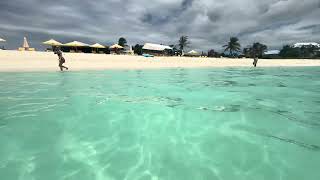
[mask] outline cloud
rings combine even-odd
[[[120,36],[126,37],[130,44],[149,42],[168,44],[176,44],[180,35],[188,35],[192,43],[190,48],[205,51],[212,48],[220,51],[222,46],[232,36],[238,36],[243,47],[257,41],[267,44],[271,48],[279,48],[285,44],[300,41],[320,41],[320,1],[316,0],[266,0],[262,1],[250,0],[226,0],[222,1],[216,0],[143,0],[136,1],[132,0],[97,0],[93,1],[59,0],[54,1],[40,0],[0,0],[0,37],[8,40],[6,46],[10,48],[17,48],[21,43],[24,35],[28,37],[32,45],[38,48],[42,47],[41,42],[50,38],[54,38],[63,42],[78,40],[90,43],[98,42],[105,44],[115,43]]]

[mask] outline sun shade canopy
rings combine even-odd
[[[63,44],[53,39],[51,39],[42,43],[46,45],[56,46],[60,46]]]
[[[106,47],[98,43],[92,45],[89,47],[96,48],[104,48]]]
[[[75,41],[71,42],[64,44],[64,46],[77,47],[88,47],[89,45],[78,41]]]

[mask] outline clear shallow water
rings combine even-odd
[[[0,178],[6,180],[22,179],[27,180],[93,180],[123,180],[198,180],[202,179],[245,180],[251,179],[255,180],[266,179],[299,180],[303,179],[314,180],[320,179],[320,68],[267,68],[265,69],[212,69],[208,70],[174,69],[163,70],[121,71],[50,73],[0,73]]]

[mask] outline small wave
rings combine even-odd
[[[312,144],[309,144],[302,142],[292,139],[276,136],[264,133],[259,133],[262,135],[273,139],[280,140],[280,141],[296,145],[307,149],[316,151],[320,151],[320,146]]]
[[[296,145],[303,148],[310,150],[316,151],[320,151],[320,147],[319,145],[309,144],[304,142],[298,141],[297,140],[284,137],[282,137],[266,133],[266,132],[259,131],[258,129],[253,129],[247,130],[249,129],[245,130],[249,133],[251,133],[260,136],[269,138],[291,144]]]
[[[212,107],[200,107],[196,108],[197,110],[210,111],[226,112],[236,112],[240,111],[240,107],[242,106],[239,105],[230,105],[226,106],[215,106],[211,108]]]
[[[279,115],[282,116],[291,121],[300,123],[313,126],[320,126],[320,123],[319,123],[312,121],[301,120],[291,116],[284,114],[288,112],[286,111],[280,111],[282,110],[274,111],[270,110],[268,111]]]

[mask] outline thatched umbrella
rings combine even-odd
[[[89,47],[89,45],[78,41],[74,41],[70,42],[62,45],[64,46],[75,47],[75,51],[77,52],[77,47]]]
[[[53,50],[55,46],[62,46],[62,43],[59,42],[53,39],[50,39],[50,40],[43,42],[43,44],[52,46],[52,50]]]
[[[92,45],[89,47],[96,48],[96,49],[98,53],[98,49],[101,49],[106,48],[106,47],[98,43]]]

